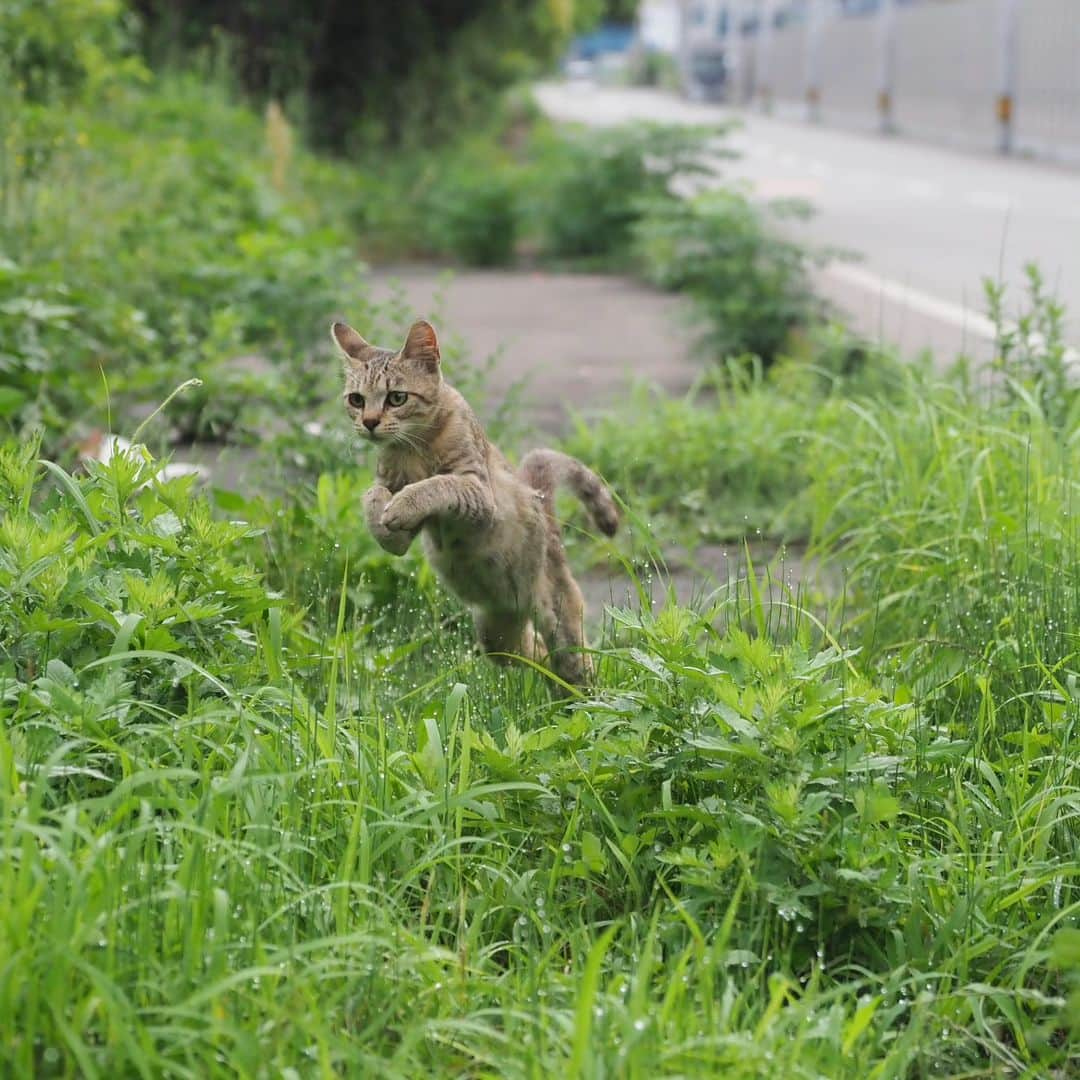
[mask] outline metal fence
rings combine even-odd
[[[961,144],[1080,160],[1080,0],[738,0],[726,3],[690,2],[725,13],[724,23],[729,29],[724,46],[733,52],[731,96],[736,100],[789,112],[797,110],[818,121],[907,132]]]

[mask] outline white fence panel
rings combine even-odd
[[[839,18],[834,14],[825,25],[821,43],[822,100],[821,109],[824,117],[838,117],[840,113],[844,120],[860,126],[874,124],[879,66],[876,19],[869,16]]]
[[[1080,0],[1026,0],[1021,6],[1016,105],[1017,142],[1020,149],[1029,148],[1043,153],[1064,152],[1080,157]]]
[[[1002,66],[1001,14],[1005,0],[915,0],[896,5],[892,118],[898,131],[991,150],[999,144],[997,108]],[[1018,150],[1080,160],[1080,0],[1021,0],[1019,11],[1016,63],[1013,146]],[[836,0],[824,0],[825,20],[820,32],[820,53],[816,69],[820,77],[820,119],[869,129],[878,125],[878,95],[881,66],[881,12],[843,15]],[[768,47],[768,61],[756,88],[781,104],[806,104],[808,22],[805,18],[774,28]],[[770,10],[763,0],[758,11]]]

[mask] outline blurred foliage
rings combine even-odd
[[[231,104],[224,88],[195,75],[171,76],[146,87],[117,87],[94,106],[77,101],[54,105],[33,103],[11,83],[0,86],[0,114],[5,132],[0,163],[0,372],[0,421],[20,431],[43,426],[51,449],[59,438],[74,440],[107,423],[110,410],[152,407],[176,384],[194,375],[204,378],[203,389],[178,399],[171,411],[180,437],[213,437],[265,430],[269,401],[287,391],[298,408],[322,391],[302,373],[310,363],[327,364],[311,353],[333,313],[347,306],[365,319],[361,269],[349,245],[341,193],[349,190],[351,172],[298,153],[282,157],[280,122],[269,139],[257,117]],[[257,352],[259,361],[236,362]]]
[[[674,179],[709,172],[703,162],[707,145],[717,130],[635,123],[601,131],[559,131],[537,140],[535,189],[537,223],[545,253],[558,257],[627,256],[633,228],[646,213],[648,202],[679,202],[672,186]]]
[[[635,236],[637,252],[647,278],[661,287],[681,292],[690,299],[693,317],[702,330],[702,340],[712,353],[720,357],[749,353],[771,363],[793,328],[820,319],[821,303],[813,294],[808,272],[813,260],[806,248],[790,240],[763,211],[737,190],[714,190],[688,200],[664,200],[653,205],[643,214]],[[772,207],[772,216],[780,218],[807,214],[805,206],[779,203]]]
[[[135,54],[134,43],[137,23],[123,0],[5,0],[0,6],[0,82],[9,80],[30,102],[41,102],[68,97],[84,91],[92,94],[121,80],[146,77],[146,70]]]
[[[246,89],[256,95],[302,100],[311,136],[322,144],[352,152],[384,144],[430,146],[468,128],[492,109],[497,90],[541,70],[555,59],[573,31],[603,15],[601,4],[571,0],[450,0],[436,5],[417,0],[387,4],[381,0],[362,0],[347,4],[323,0],[135,0],[145,24],[149,55],[156,60],[182,60],[199,51],[227,49],[230,66]]]
[[[622,80],[628,85],[654,87],[670,91],[678,91],[683,83],[678,61],[673,55],[653,49],[640,47],[634,49],[630,54]]]
[[[624,125],[600,133],[556,126],[540,117],[531,98],[521,93],[506,94],[491,124],[432,152],[417,152],[388,156],[365,173],[354,212],[364,247],[375,256],[447,255],[469,264],[503,264],[524,253],[564,263],[598,262],[617,268],[631,267],[632,230],[654,206],[679,200],[675,181],[711,172],[704,160],[717,130],[658,125]]]
[[[449,160],[442,170],[428,202],[434,244],[469,266],[491,266],[510,264],[515,257],[520,217],[518,187],[510,170],[497,160],[491,160],[491,154],[460,154]]]

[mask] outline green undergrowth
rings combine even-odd
[[[870,412],[888,408],[893,399],[919,396],[916,375],[885,350],[865,347],[839,325],[829,325],[802,342],[797,355],[781,360],[766,372],[758,358],[749,355],[706,370],[684,397],[674,398],[656,388],[639,383],[626,403],[606,414],[577,420],[566,441],[567,450],[598,469],[633,506],[663,544],[679,543],[691,549],[703,542],[739,541],[744,538],[805,543],[811,534],[816,511],[806,489],[821,467],[815,456],[831,440],[844,440],[851,408],[860,402],[872,402]],[[833,458],[836,477],[842,477],[842,457]]]
[[[417,562],[398,563],[398,586],[364,535],[340,532],[340,516],[360,490],[327,480],[276,526],[236,506],[233,521],[216,517],[188,479],[162,480],[158,464],[138,450],[73,477],[23,443],[0,452],[0,888],[3,900],[0,1032],[17,1075],[270,1075],[293,1069],[390,1075],[647,1075],[813,1076],[1042,1074],[1071,1060],[1066,996],[1073,978],[1078,737],[1073,655],[1029,634],[1030,662],[1046,669],[1039,688],[1008,700],[972,666],[969,679],[915,682],[868,659],[841,621],[828,631],[784,598],[769,598],[750,580],[695,611],[664,601],[654,615],[611,609],[599,645],[597,686],[567,699],[533,670],[497,668],[472,652],[468,624]]]
[[[232,103],[221,79],[192,73],[124,81],[84,98],[36,101],[20,85],[0,77],[0,117],[4,131],[0,171],[0,423],[21,433],[43,426],[50,450],[64,451],[96,429],[151,408],[184,378],[199,377],[204,385],[180,397],[169,412],[176,439],[249,439],[286,413],[298,416],[323,396],[311,374],[324,372],[328,357],[315,354],[330,316],[347,300],[352,316],[375,330],[396,324],[369,305],[340,198],[351,182],[350,169],[312,157],[299,146],[279,112],[265,121]]]

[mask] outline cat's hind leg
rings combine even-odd
[[[564,556],[560,553],[556,558],[548,560],[545,602],[537,612],[538,623],[549,650],[548,662],[554,672],[565,681],[576,686],[587,685],[594,675],[592,658],[586,651],[584,636],[584,601],[579,587],[572,575]]]
[[[479,645],[495,662],[510,663],[515,655],[542,663],[546,654],[543,642],[526,615],[520,612],[492,612],[478,609],[474,614]]]

